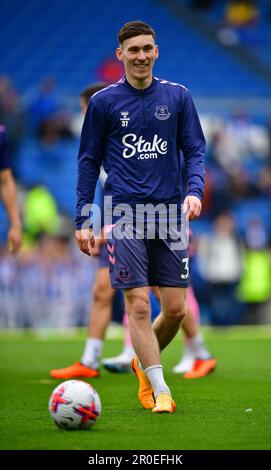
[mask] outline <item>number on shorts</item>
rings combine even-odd
[[[182,273],[181,276],[182,279],[187,279],[189,275],[189,258],[187,257],[185,258],[183,258],[182,261],[184,264],[185,273]]]

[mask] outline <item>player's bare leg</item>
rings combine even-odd
[[[188,290],[188,298],[186,315],[182,323],[182,329],[185,335],[185,345],[183,355],[178,364],[173,368],[173,373],[184,374],[184,378],[192,378],[203,377],[213,371],[216,366],[216,361],[212,356],[206,345],[200,330],[200,312],[198,303],[193,291],[191,285]]]
[[[160,354],[158,342],[152,328],[149,296],[148,287],[140,287],[142,288],[126,289],[125,292],[126,306],[129,317],[130,330],[134,348],[140,361],[140,365],[136,356],[132,362],[132,367],[139,381],[139,387],[138,398],[144,408],[152,408],[154,412],[173,412],[175,409],[175,405],[171,397],[169,389],[164,380],[162,367],[160,361]],[[167,396],[171,400],[164,400]],[[156,407],[154,400],[157,400]]]
[[[161,351],[167,346],[177,333],[184,318],[186,309],[187,289],[179,288],[163,287],[165,288],[160,288],[162,312],[161,312],[154,322],[153,329],[157,337],[160,349]],[[152,412],[175,411],[176,406],[170,394],[164,393],[157,397],[156,405],[153,409]]]
[[[126,307],[129,318],[130,330],[132,340],[134,348],[138,357],[135,357],[132,362],[132,367],[139,381],[139,387],[138,398],[144,408],[153,408],[155,405],[154,396],[152,395],[168,391],[168,388],[164,381],[160,359],[160,353],[157,339],[152,329],[150,306],[148,287],[139,287],[141,288],[126,289],[125,292]]]
[[[171,287],[160,287],[161,299],[161,304],[162,310],[158,317],[155,320],[153,324],[153,329],[158,340],[160,350],[163,350],[171,341],[175,336],[178,331],[185,316],[187,296],[187,288]]]
[[[189,304],[189,297],[188,299],[188,305],[185,317],[181,325],[181,328],[184,334],[184,344],[183,353],[177,365],[173,368],[173,372],[177,374],[182,374],[192,369],[195,359],[195,354],[193,344],[200,334],[199,330],[199,326],[194,317],[191,311]]]
[[[81,377],[88,378],[94,378],[100,376],[99,369],[100,358],[102,352],[103,342],[106,330],[110,322],[112,314],[112,301],[116,290],[111,288],[109,273],[109,269],[104,267],[100,267],[97,272],[96,281],[93,292],[93,304],[90,311],[88,327],[88,336],[81,360],[70,366],[62,369],[55,369],[50,372],[51,376],[58,379],[68,379]]]
[[[189,339],[193,338],[194,336],[198,334],[199,328],[199,327],[195,320],[191,311],[188,306],[185,317],[182,323],[182,329],[186,337]]]
[[[96,338],[103,340],[107,328],[111,320],[112,312],[112,302],[116,291],[111,286],[109,272],[109,268],[100,268],[97,272],[96,282],[94,287],[93,294],[93,304],[90,313],[89,317],[88,330],[88,337]]]
[[[149,297],[149,291],[148,287],[139,287],[141,288],[125,289],[125,298],[127,311],[129,318],[130,331],[133,345],[139,359],[144,369],[154,364],[160,363],[160,357],[159,348],[156,336],[153,332],[151,322],[150,302]]]

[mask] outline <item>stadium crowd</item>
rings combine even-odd
[[[75,171],[76,153],[82,117],[78,112],[63,105],[58,95],[56,82],[51,77],[43,81],[36,96],[26,103],[19,95],[8,77],[2,76],[0,80],[0,122],[6,126],[10,153],[14,173],[18,184],[24,231],[22,252],[16,257],[11,257],[6,253],[3,235],[5,223],[1,229],[0,294],[1,298],[0,323],[2,327],[18,326],[37,327],[43,326],[62,327],[85,324],[90,294],[89,286],[96,268],[95,260],[90,261],[75,253],[72,224],[74,198],[68,196],[76,189],[72,184],[62,188],[65,198],[65,207],[53,188],[58,175]],[[271,322],[271,256],[271,123],[269,116],[250,116],[245,110],[237,109],[230,116],[200,115],[207,142],[206,177],[203,213],[199,221],[192,223],[196,238],[196,255],[193,264],[193,283],[201,306],[203,323],[225,325],[241,323]],[[29,199],[34,189],[48,192],[51,202],[44,202],[43,219],[39,210],[28,209]],[[36,164],[25,171],[24,165],[30,148]],[[54,219],[51,214],[46,216],[48,204],[54,206]],[[64,234],[59,221],[70,221]]]

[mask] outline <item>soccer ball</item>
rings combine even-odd
[[[49,402],[49,411],[53,420],[58,427],[67,430],[82,430],[90,429],[95,423],[101,413],[101,402],[98,394],[94,388],[90,384],[80,380],[68,380],[57,386],[52,393]]]

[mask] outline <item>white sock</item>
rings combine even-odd
[[[146,374],[152,385],[154,390],[154,395],[156,399],[158,395],[162,393],[166,393],[170,395],[170,391],[168,387],[165,382],[163,374],[163,369],[162,365],[152,365],[154,366],[147,367],[144,371]]]
[[[186,344],[183,350],[183,356],[185,355],[189,356],[193,356],[194,358],[195,354],[194,349],[191,344],[190,342],[190,344]]]
[[[103,345],[103,340],[95,338],[89,337],[86,341],[84,351],[80,362],[85,365],[94,369],[98,369],[99,367],[100,361]]]
[[[124,346],[123,353],[127,354],[131,359],[135,356],[135,352],[132,346]]]
[[[210,352],[208,350],[205,344],[203,337],[201,333],[198,333],[197,335],[191,338],[191,346],[196,357],[200,359],[207,359],[211,357],[212,356]]]

